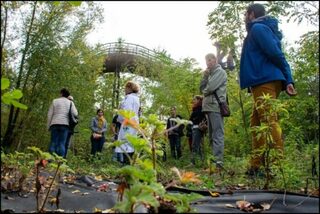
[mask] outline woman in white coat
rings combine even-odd
[[[127,125],[123,123],[124,119],[121,115],[118,116],[118,120],[121,124],[121,125],[119,133],[118,138],[119,141],[126,142],[120,146],[115,148],[115,152],[118,153],[117,158],[118,156],[118,161],[122,163],[123,164],[130,164],[129,158],[127,156],[128,154],[131,158],[134,152],[134,148],[131,143],[127,140],[126,135],[127,134],[135,135],[137,134],[137,130],[132,127]],[[139,123],[139,116],[140,100],[138,94],[139,90],[139,86],[138,84],[131,81],[128,81],[125,85],[125,97],[123,101],[122,101],[120,105],[120,109],[125,110],[130,110],[134,112],[135,116],[131,118],[130,119],[135,121],[138,125]],[[127,153],[127,155],[125,154],[123,153]]]

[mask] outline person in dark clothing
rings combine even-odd
[[[173,129],[168,132],[167,133],[168,138],[170,143],[171,155],[174,159],[178,159],[180,158],[182,154],[181,149],[181,138],[183,135],[184,124],[179,126]],[[167,123],[167,130],[177,125],[177,123],[170,119],[175,119],[177,118],[182,119],[182,117],[181,116],[176,114],[176,107],[174,106],[172,107],[171,108],[171,116],[168,118]]]
[[[118,140],[118,135],[121,125],[121,123],[116,119],[118,119],[118,115],[116,114],[113,118],[111,127],[113,135],[113,139],[111,140],[115,141]],[[117,161],[118,159],[123,160],[123,157],[119,157],[122,156],[122,153],[116,153],[114,150],[113,153],[112,160]],[[115,150],[115,147],[112,149]]]
[[[188,138],[188,142],[190,153],[192,153],[192,124],[187,124],[186,129],[186,137]]]
[[[189,120],[193,122],[192,129],[192,162],[194,165],[197,153],[200,157],[202,162],[203,161],[204,161],[203,139],[204,134],[199,128],[199,124],[203,121],[207,122],[205,112],[202,112],[202,103],[203,97],[199,95],[196,95],[193,99],[192,114],[191,112],[190,118]]]

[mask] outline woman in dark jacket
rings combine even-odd
[[[203,131],[199,129],[199,124],[204,121],[207,122],[206,117],[204,112],[202,112],[202,103],[203,97],[199,95],[196,95],[193,99],[192,112],[189,120],[193,122],[192,129],[192,163],[195,164],[195,159],[197,154],[199,155],[202,161],[204,160],[203,141],[204,132]]]

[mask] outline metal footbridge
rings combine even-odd
[[[146,68],[146,73],[144,73],[144,77],[151,77],[150,65],[157,63],[162,63],[163,59],[161,60],[162,54],[137,44],[123,42],[122,40],[117,42],[107,43],[102,46],[102,49],[106,56],[103,66],[102,73],[113,73],[114,75],[112,99],[112,107],[115,108],[118,106],[119,100],[120,76],[120,72],[125,72],[136,73],[135,68],[136,70],[137,63],[143,63]],[[179,63],[172,59],[168,59],[175,64]]]

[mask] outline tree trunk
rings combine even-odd
[[[1,58],[1,63],[3,63],[3,59],[2,54],[3,56],[3,50],[4,44],[6,37],[7,24],[8,10],[6,7],[4,7],[5,11],[4,25],[3,36],[0,38],[2,39],[1,44],[1,54],[0,58],[1,56],[0,60]],[[2,71],[0,74],[2,78]]]
[[[8,121],[6,132],[4,136],[3,142],[3,146],[8,149],[11,145],[13,140],[13,133],[16,126],[15,124],[19,113],[19,109],[18,107],[14,116],[14,107],[12,104],[11,106]],[[21,79],[22,79],[23,67],[25,62],[26,54],[28,50],[30,45],[29,44],[31,32],[35,16],[36,7],[37,5],[37,1],[35,1],[33,8],[32,15],[28,31],[26,35],[26,40],[24,49],[22,55],[19,72],[16,88],[18,88],[20,87]]]

